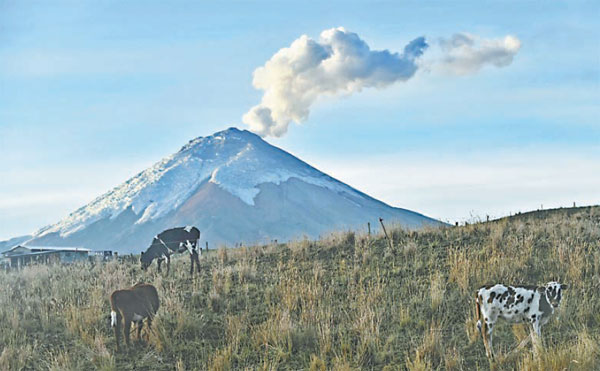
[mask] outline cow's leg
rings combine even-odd
[[[149,341],[150,332],[152,327],[152,316],[151,314],[148,318],[147,316],[147,332],[146,341]]]
[[[137,324],[137,340],[140,341],[141,341],[141,334],[143,326],[143,320],[139,320]]]
[[[534,329],[536,333],[537,337],[541,339],[541,325],[539,320],[536,320],[534,324]]]
[[[534,352],[536,355],[538,350],[537,348],[542,345],[541,338],[541,326],[539,318],[539,317],[532,321],[532,330],[533,330],[531,334]]]
[[[488,342],[490,350],[491,359],[494,359],[493,340],[493,329],[494,323],[490,322],[487,326],[488,335],[487,333],[488,338]]]
[[[116,348],[118,352],[120,349],[120,341],[121,325],[122,317],[121,313],[117,309],[116,314],[117,312],[114,328],[114,332],[116,340]]]
[[[131,316],[124,315],[124,332],[125,342],[127,347],[130,347],[130,333],[132,320]]]
[[[476,325],[479,332],[481,333],[482,329],[481,313],[480,302],[479,298],[476,298],[476,317],[477,321]]]
[[[483,321],[481,330],[486,351],[486,355],[491,359],[495,358],[494,357],[492,343],[492,334],[493,324],[490,320],[489,318],[484,318]]]
[[[486,356],[490,357],[488,344],[487,327],[487,320],[488,319],[484,318],[481,325],[481,332],[484,344],[484,347],[486,352]]]

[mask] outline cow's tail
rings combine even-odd
[[[111,314],[110,312],[111,318],[111,327],[115,327],[117,323],[117,314],[116,310],[117,310],[115,303],[115,297],[114,293],[112,294],[110,298],[111,310]]]
[[[476,309],[477,327],[480,332],[481,332],[482,328],[481,315],[481,310],[480,306],[481,304],[479,300],[479,292],[476,292],[476,301],[475,299]]]

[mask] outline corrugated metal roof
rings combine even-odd
[[[85,252],[90,252],[91,250],[86,248],[78,247],[68,247],[46,246],[23,246],[19,245],[1,253],[2,255],[6,255],[15,250],[19,248],[27,249],[32,252],[24,254],[18,254],[21,255],[25,255],[40,252],[65,251],[68,252],[79,252],[77,251]],[[16,256],[15,254],[10,256]]]
[[[70,250],[53,250],[51,251],[32,252],[30,253],[18,254],[6,256],[6,259],[11,258],[15,258],[27,256],[36,256],[53,254],[62,252],[66,252],[70,253],[71,252],[75,252]],[[78,252],[84,253],[88,251],[81,250],[77,250],[76,252]]]
[[[91,249],[88,249],[80,247],[61,247],[41,246],[24,246],[24,247],[32,250],[51,251],[91,251]]]

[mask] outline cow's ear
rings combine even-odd
[[[568,289],[568,285],[564,284],[560,284],[562,285],[560,286],[562,290],[564,290]]]

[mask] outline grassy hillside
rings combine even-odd
[[[461,227],[410,232],[392,229],[393,250],[382,237],[340,233],[317,242],[303,241],[282,245],[215,251],[201,258],[202,275],[189,279],[187,256],[175,259],[170,276],[156,274],[154,265],[149,272],[141,272],[136,262],[111,262],[107,264],[64,266],[34,266],[19,272],[0,272],[0,369],[102,370],[269,369],[331,369],[490,370],[474,319],[474,291],[485,283],[541,284],[554,279],[570,285],[558,314],[543,330],[544,347],[535,355],[530,346],[510,352],[529,333],[526,326],[500,323],[495,330],[496,369],[575,370],[600,369],[600,207],[548,211]],[[109,326],[109,293],[142,280],[157,286],[162,304],[147,342],[116,354],[114,337]]]

